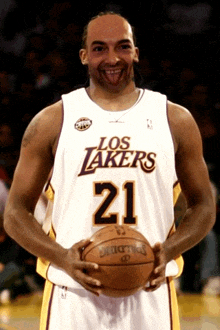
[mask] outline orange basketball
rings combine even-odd
[[[146,284],[154,268],[154,254],[150,245],[146,238],[141,233],[127,225],[108,225],[96,232],[91,238],[91,243],[84,249],[82,256],[83,260],[96,263],[99,265],[99,269],[90,271],[87,273],[92,277],[98,279],[102,284],[102,294],[113,297],[123,297],[131,295],[138,291]]]

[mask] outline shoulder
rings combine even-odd
[[[174,103],[170,101],[168,101],[168,114],[169,120],[177,124],[183,121],[189,121],[193,120],[193,118],[189,111],[189,110],[182,106],[178,104]]]
[[[22,141],[22,147],[26,147],[30,144],[35,144],[35,145],[44,143],[46,147],[48,144],[52,149],[57,140],[59,136],[62,125],[63,117],[63,105],[61,100],[47,107],[42,110],[32,119],[27,128],[24,134]]]
[[[56,124],[54,125],[60,124],[61,121],[62,123],[63,109],[63,105],[62,100],[61,100],[57,102],[49,106],[48,106],[42,110],[33,118],[32,122],[36,122],[40,121],[42,125],[49,126],[52,124]]]
[[[189,110],[182,106],[178,104],[168,101],[168,118],[172,135],[173,137],[175,147],[175,151],[177,151],[184,143],[185,145],[187,140],[188,142],[192,141],[195,142],[194,140],[200,142],[201,138],[199,130],[197,125],[192,115]]]

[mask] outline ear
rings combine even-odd
[[[139,48],[137,47],[135,47],[135,51],[134,62],[138,63],[139,61]]]
[[[84,49],[80,49],[79,54],[81,61],[81,62],[83,65],[87,65],[88,63],[88,61],[87,50],[83,48]]]

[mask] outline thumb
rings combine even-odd
[[[74,245],[76,249],[77,248],[79,250],[81,250],[85,248],[91,243],[90,239],[85,239],[80,241]]]

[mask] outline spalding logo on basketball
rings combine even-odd
[[[146,238],[141,233],[127,225],[108,225],[95,233],[91,238],[91,242],[83,252],[82,256],[83,260],[98,263],[100,269],[87,272],[91,276],[101,281],[102,285],[102,293],[108,296],[117,297],[123,297],[133,294],[142,288],[147,282],[154,268],[154,254],[150,245]]]

